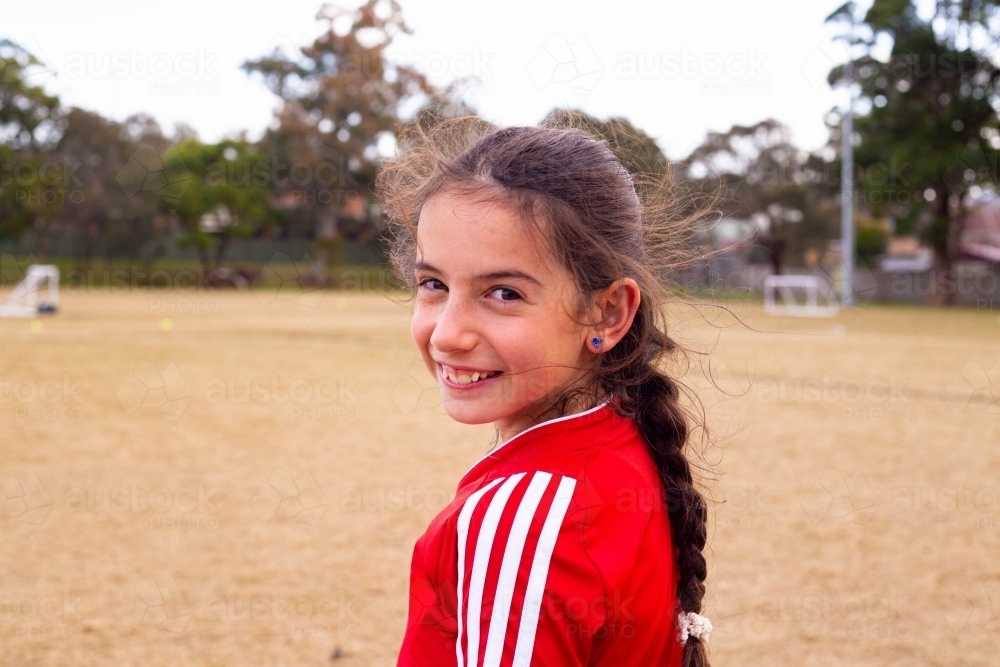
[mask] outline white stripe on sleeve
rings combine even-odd
[[[463,604],[465,557],[468,533],[472,515],[483,495],[506,478],[498,478],[469,496],[464,504],[457,523],[458,560],[457,575],[457,612],[458,631],[456,647],[458,667],[464,667],[464,659],[462,647],[463,620]]]
[[[549,473],[539,471],[535,473],[515,515],[506,546],[498,579],[497,587],[483,659],[483,667],[498,667],[502,656],[515,585],[528,532],[543,494],[553,476]]]
[[[533,650],[541,604],[551,557],[554,550],[556,540],[575,488],[576,481],[568,477],[562,477],[543,526],[533,559],[528,581],[512,667],[529,667]]]
[[[479,531],[470,578],[470,587],[466,623],[468,642],[468,667],[478,667],[481,611],[486,575],[494,540],[503,511],[515,486],[522,480],[526,473],[518,473],[508,478],[493,496]]]

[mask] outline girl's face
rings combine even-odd
[[[584,377],[586,366],[594,360],[587,346],[589,330],[574,321],[577,291],[572,274],[553,259],[523,226],[516,213],[496,203],[485,203],[443,192],[425,201],[419,220],[415,273],[418,289],[410,331],[428,369],[436,378],[446,412],[458,422],[469,424],[496,422],[503,442],[534,423],[546,402],[562,389]]]

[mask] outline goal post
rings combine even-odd
[[[817,277],[808,275],[769,275],[764,278],[764,297],[765,311],[771,314],[807,317],[834,317],[839,310],[836,297],[829,285]]]
[[[24,278],[11,292],[5,304],[0,304],[0,317],[35,317],[40,314],[52,313],[57,310],[59,299],[59,269],[53,265],[42,265],[34,264],[29,266]],[[46,289],[45,297],[40,299],[40,292],[44,285]]]

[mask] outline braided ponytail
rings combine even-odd
[[[680,405],[680,388],[677,382],[658,367],[659,359],[676,348],[676,343],[657,328],[652,327],[641,360],[622,366],[613,376],[615,380],[608,388],[619,398],[623,410],[633,418],[648,447],[659,473],[670,523],[679,577],[677,593],[681,612],[701,613],[708,567],[703,552],[707,538],[707,503],[694,485],[690,466],[684,452],[689,433],[686,416]],[[697,637],[689,637],[685,644],[684,667],[708,667],[705,645]]]
[[[454,118],[429,127],[417,122],[401,137],[402,155],[382,167],[376,184],[393,233],[390,258],[397,275],[413,289],[416,225],[422,203],[445,186],[460,189],[516,207],[524,224],[548,243],[555,258],[573,274],[579,297],[579,313],[590,313],[592,296],[626,276],[636,280],[642,298],[626,337],[596,358],[584,385],[568,388],[552,402],[550,413],[567,414],[569,405],[594,405],[609,394],[619,398],[616,409],[636,422],[658,470],[671,529],[678,575],[678,611],[700,613],[705,590],[706,501],[695,487],[685,450],[696,415],[689,414],[680,404],[682,385],[660,368],[662,360],[682,350],[666,333],[661,274],[682,264],[696,222],[711,212],[709,202],[691,208],[692,199],[678,195],[668,171],[637,183],[614,154],[633,151],[635,131],[612,119],[596,132],[593,121],[565,112],[553,115],[540,127],[514,127],[497,129],[476,118]],[[708,667],[706,647],[692,635],[684,645],[684,667]]]

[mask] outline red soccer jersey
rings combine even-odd
[[[656,467],[633,420],[620,416],[608,401],[587,411],[543,422],[518,434],[484,457],[461,479],[455,499],[439,513],[416,543],[412,559],[408,621],[397,667],[460,667],[681,666],[683,649],[677,638],[675,605],[677,574],[668,519]]]

